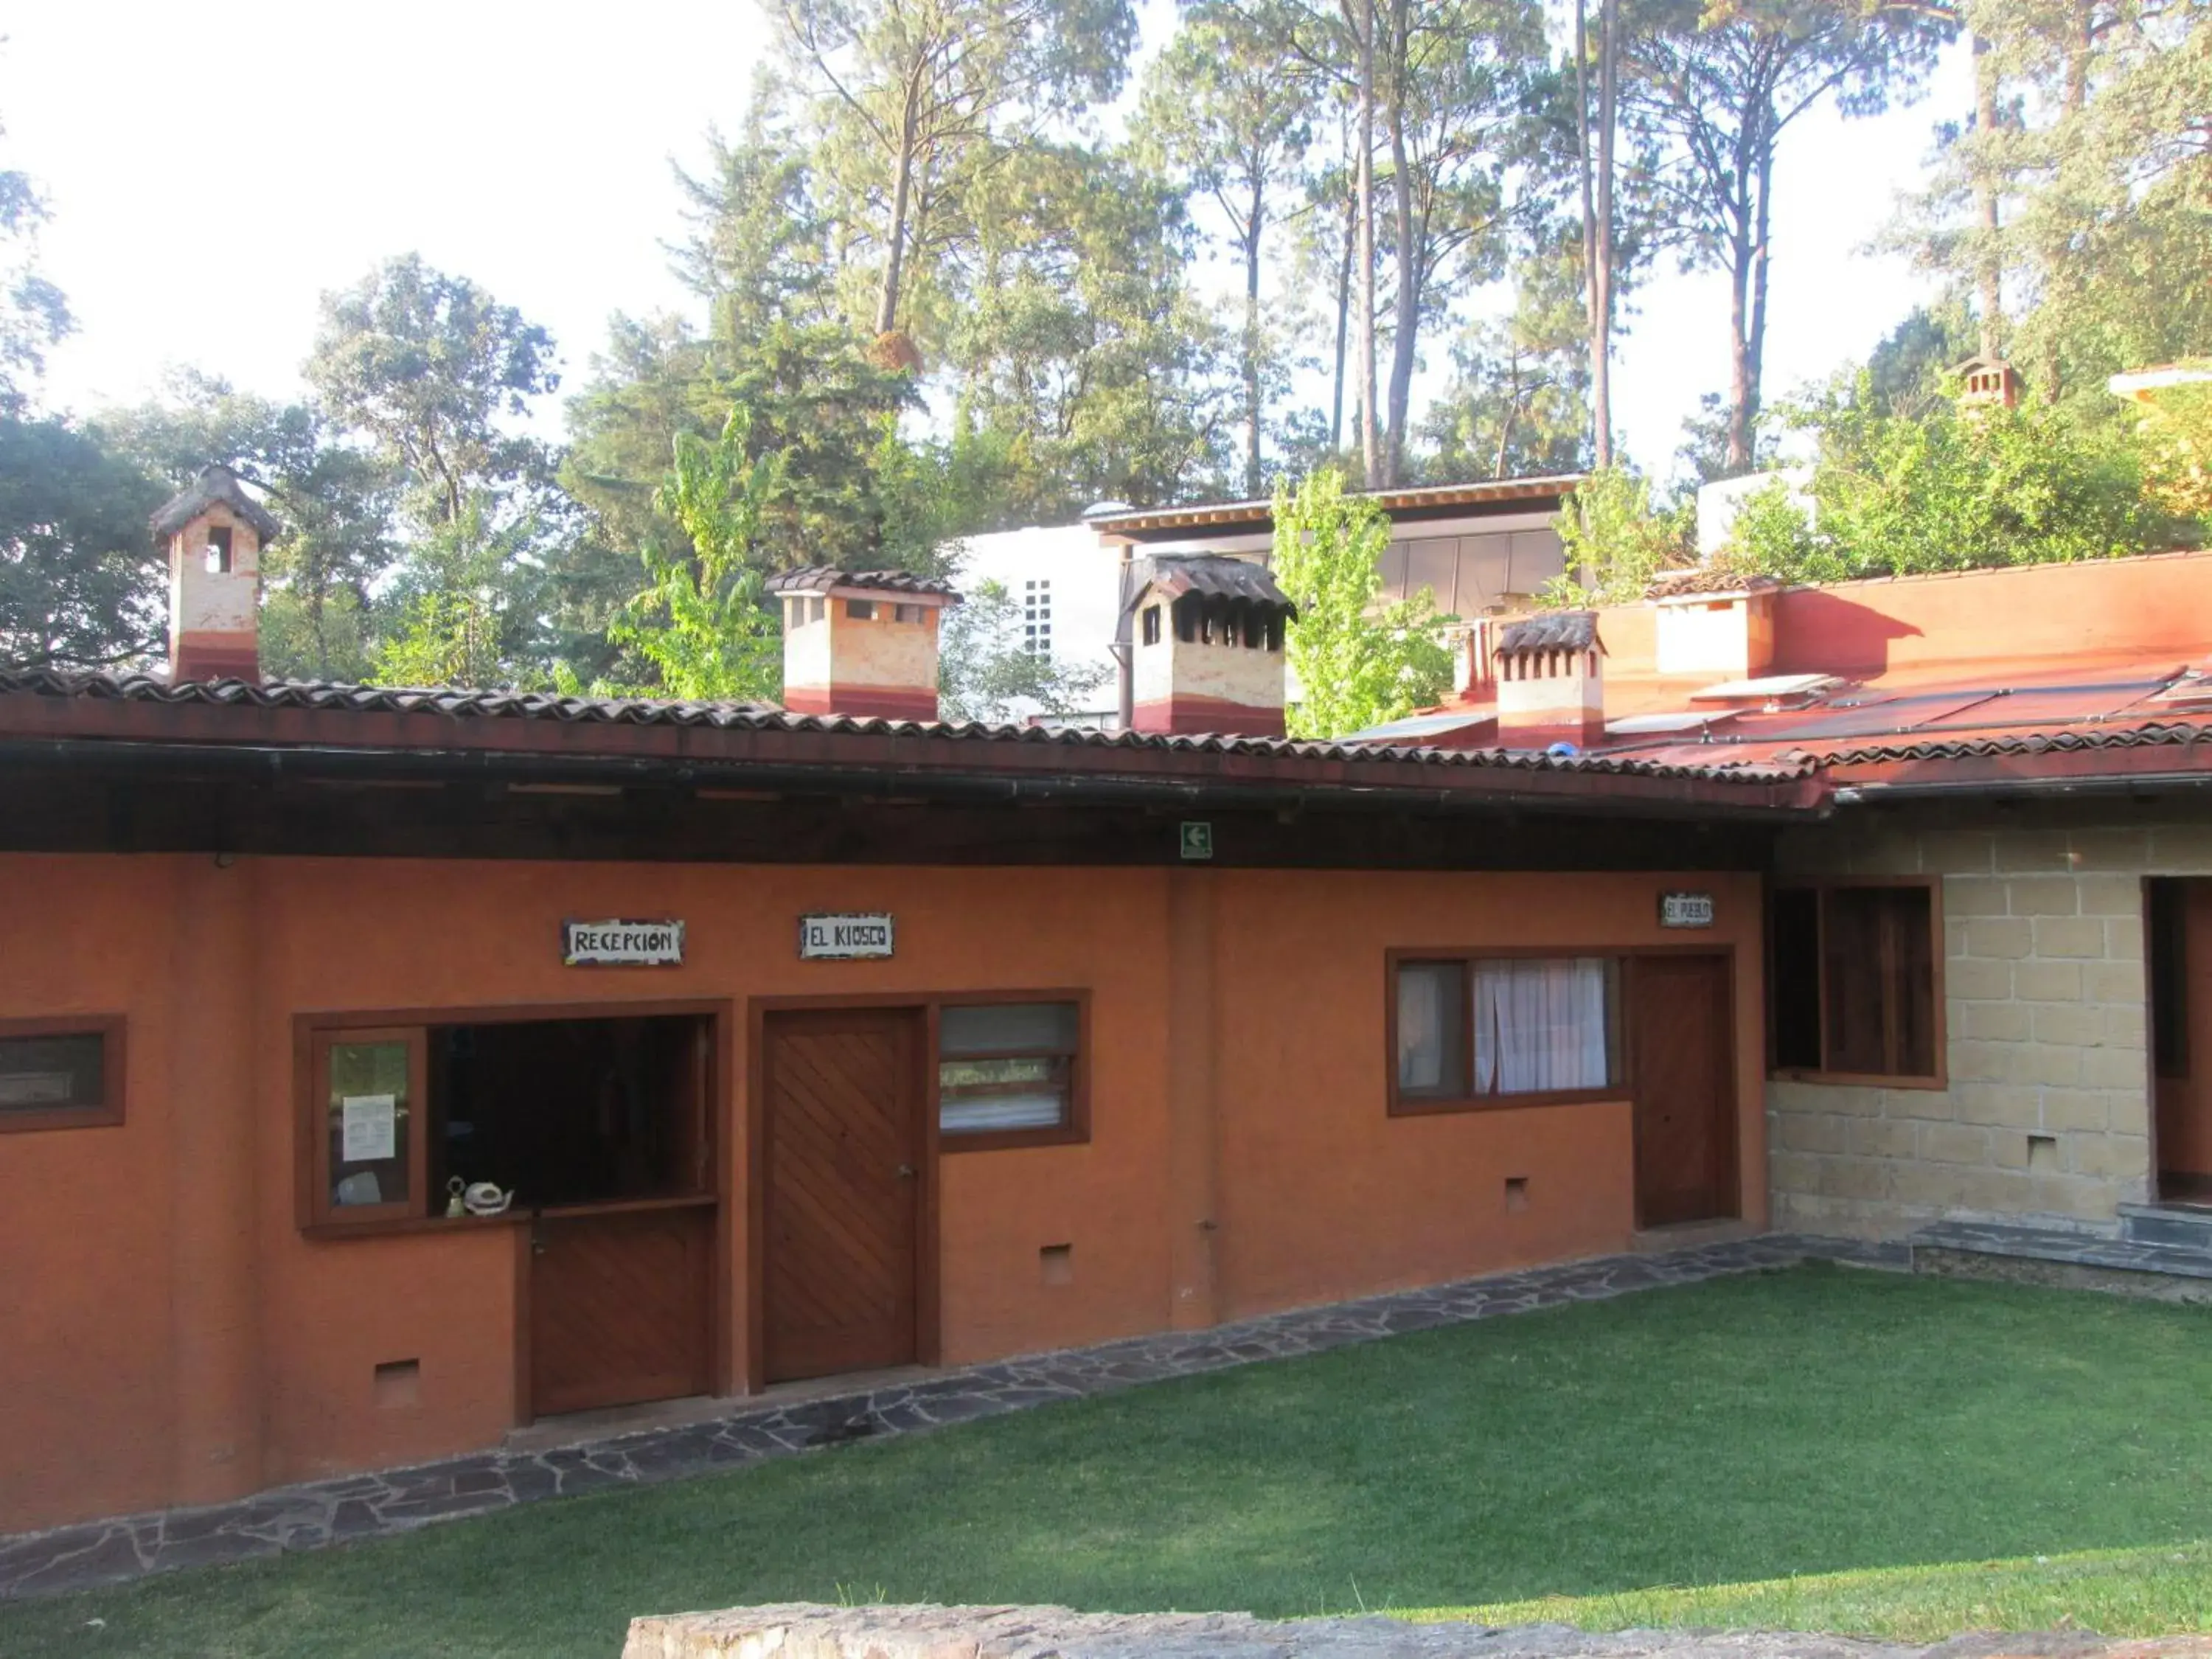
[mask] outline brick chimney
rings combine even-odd
[[[942,611],[962,599],[949,585],[902,571],[849,572],[830,567],[811,567],[773,575],[765,585],[783,605],[784,707],[795,714],[932,721],[939,717],[939,635]]]
[[[1139,580],[1131,607],[1131,730],[1164,733],[1208,733],[1279,737],[1285,734],[1285,632],[1297,611],[1263,565],[1224,555],[1156,556]]]
[[[1656,671],[1662,676],[1709,675],[1729,681],[1764,676],[1773,661],[1775,647],[1774,601],[1782,584],[1769,575],[1743,578],[1703,568],[1670,573],[1655,581],[1646,593],[1656,607]]]
[[[171,683],[224,679],[260,680],[258,640],[260,551],[281,532],[278,520],[248,495],[229,468],[217,465],[204,468],[192,484],[161,507],[150,520],[156,544],[166,543],[169,564],[169,677]]]
[[[1604,648],[1597,635],[1595,612],[1579,611],[1540,614],[1511,623],[1500,630],[1497,655],[1498,741],[1503,748],[1544,750],[1562,743],[1583,750],[1601,743],[1604,734],[1602,665]]]

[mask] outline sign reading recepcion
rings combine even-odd
[[[894,955],[895,937],[894,917],[890,914],[808,914],[799,918],[799,956],[803,959],[842,959],[888,958]]]
[[[593,921],[564,921],[562,926],[562,958],[567,966],[641,966],[680,965],[684,959],[685,924],[680,920],[640,921],[614,920]]]
[[[1662,893],[1660,899],[1660,926],[1668,928],[1710,928],[1715,924],[1715,899],[1710,892],[1671,891]]]

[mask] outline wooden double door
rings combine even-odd
[[[922,1013],[911,1008],[775,1012],[765,1017],[762,1061],[762,1370],[768,1382],[916,1363],[922,1356],[921,1320],[926,1143],[922,1120],[925,1033]]]
[[[1735,1217],[1740,1214],[1729,959],[1717,954],[1658,954],[1637,957],[1630,964],[1627,1032],[1633,1097],[1637,1225],[1646,1228]]]

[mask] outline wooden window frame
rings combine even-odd
[[[126,1016],[108,1014],[0,1020],[0,1039],[98,1036],[102,1041],[102,1101],[96,1105],[74,1104],[47,1109],[0,1110],[0,1134],[121,1126],[125,1121],[126,1085]]]
[[[294,1017],[295,1221],[301,1232],[312,1237],[345,1237],[528,1224],[538,1212],[536,1207],[516,1207],[491,1217],[449,1218],[443,1213],[443,1195],[427,1192],[429,1109],[428,1075],[429,1032],[438,1027],[678,1016],[704,1019],[708,1026],[708,1073],[705,1115],[707,1189],[693,1196],[579,1206],[550,1212],[577,1214],[653,1206],[720,1203],[725,1183],[726,1117],[732,1068],[733,1006],[724,999],[654,999],[552,1004],[511,1004],[301,1014]],[[410,1176],[416,1195],[407,1206],[337,1206],[330,1203],[325,1053],[330,1042],[392,1040],[404,1036],[411,1040],[410,1087],[417,1091],[425,1132],[410,1149]]]
[[[1089,1081],[1092,1031],[1090,992],[1071,990],[1025,991],[999,993],[964,993],[927,1000],[927,1115],[939,1152],[976,1152],[1084,1144],[1091,1139]],[[939,1034],[942,1012],[947,1008],[1062,1003],[1073,1005],[1078,1012],[1075,1050],[1070,1058],[1067,1111],[1064,1122],[1048,1127],[945,1133],[941,1122]],[[1031,1051],[1009,1050],[986,1055],[961,1055],[956,1059],[1036,1057]]]
[[[1385,951],[1385,1070],[1389,1116],[1419,1116],[1629,1101],[1632,1097],[1631,1066],[1623,1020],[1636,956],[1662,952],[1616,946],[1543,945],[1469,948],[1392,948]],[[1463,968],[1465,992],[1471,997],[1476,964],[1487,961],[1572,960],[1591,957],[1619,963],[1615,1004],[1607,1010],[1618,1075],[1601,1088],[1452,1097],[1403,1094],[1399,1085],[1398,1018],[1398,975],[1401,965],[1453,963]],[[1462,1075],[1471,1083],[1474,1075],[1474,1023],[1471,1015],[1462,1023]],[[1674,952],[1693,949],[1710,955],[1713,946],[1667,948]]]
[[[428,1088],[428,1025],[387,1024],[355,1027],[327,1026],[313,1030],[308,1042],[307,1078],[301,1127],[307,1175],[303,1224],[314,1229],[345,1232],[424,1219],[430,1214],[427,1192],[429,1129]],[[331,1200],[331,1158],[329,1126],[329,1054],[333,1045],[397,1043],[405,1046],[408,1056],[408,1115],[405,1157],[410,1193],[406,1200],[367,1205],[338,1206]]]
[[[1771,1079],[1827,1085],[1939,1091],[1948,1090],[1948,1011],[1945,982],[1948,944],[1941,876],[1870,876],[1780,878],[1768,883],[1767,897],[1784,891],[1811,891],[1816,895],[1816,915],[1822,938],[1814,966],[1821,1050],[1825,1063],[1829,1043],[1826,936],[1827,894],[1836,890],[1921,889],[1929,894],[1930,945],[1930,1040],[1935,1069],[1929,1075],[1838,1071],[1826,1067],[1782,1066],[1775,1063],[1775,945],[1772,902],[1765,905],[1765,1008],[1768,1076]]]

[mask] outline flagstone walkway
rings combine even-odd
[[[1093,1347],[931,1373],[920,1379],[780,1405],[733,1399],[726,1415],[560,1449],[492,1451],[411,1468],[275,1489],[229,1504],[118,1518],[0,1540],[0,1598],[76,1589],[182,1567],[227,1563],[404,1532],[429,1523],[582,1492],[680,1479],[859,1439],[910,1432],[1259,1361],[1289,1358],[1396,1334],[1823,1258],[1901,1267],[1902,1251],[1839,1240],[1772,1235],[1658,1254],[1617,1256],[1517,1272],[1267,1316],[1206,1330],[1134,1338]]]

